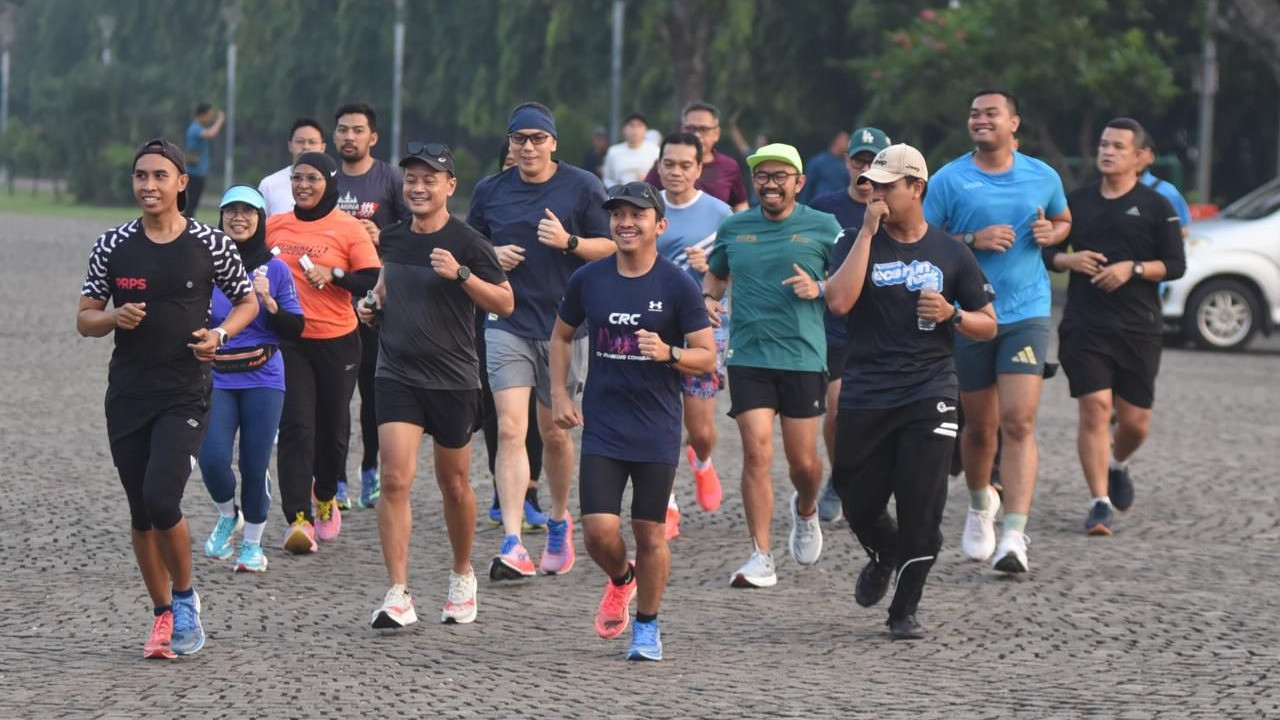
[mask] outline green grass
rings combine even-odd
[[[81,204],[65,194],[61,199],[55,199],[51,192],[20,189],[11,194],[6,189],[0,188],[0,213],[7,213],[56,217],[89,219],[118,224],[137,216],[139,212],[137,206],[106,206]],[[198,214],[198,219],[204,222],[216,225],[218,221],[218,213],[211,208],[205,207]]]

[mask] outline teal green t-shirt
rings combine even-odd
[[[782,221],[767,220],[758,207],[729,216],[720,226],[708,260],[711,273],[731,280],[730,293],[732,319],[726,364],[747,367],[818,372],[826,370],[826,343],[823,319],[825,299],[801,300],[784,281],[795,273],[793,265],[797,265],[816,281],[826,279],[833,244],[842,229],[834,216],[798,204],[792,214]]]

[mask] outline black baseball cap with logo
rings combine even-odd
[[[185,154],[177,145],[162,138],[157,138],[148,141],[138,148],[133,163],[135,167],[139,158],[149,154],[161,155],[175,165],[180,174],[187,174]],[[187,193],[185,189],[178,193],[177,204],[179,211],[185,211],[187,204]]]
[[[410,141],[407,146],[408,154],[401,159],[398,165],[402,168],[413,162],[419,162],[424,163],[436,170],[449,172],[451,175],[455,174],[455,165],[454,158],[448,146],[442,143]]]
[[[612,210],[617,204],[624,203],[641,208],[652,208],[656,210],[658,219],[665,217],[665,204],[661,196],[654,186],[644,181],[634,181],[610,187],[607,192],[608,198],[603,204],[603,209]]]

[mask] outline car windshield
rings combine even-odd
[[[1280,176],[1251,192],[1228,206],[1219,215],[1224,218],[1247,220],[1255,220],[1269,215],[1280,209]]]

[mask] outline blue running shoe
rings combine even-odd
[[[337,483],[337,489],[334,498],[338,505],[339,509],[343,510],[347,510],[351,509],[352,505],[349,498],[347,484],[346,482],[341,481]]]
[[[234,566],[235,572],[252,572],[261,573],[267,571],[268,561],[259,543],[243,541],[240,546],[239,555]]]
[[[625,659],[632,660],[660,661],[664,658],[657,619],[647,622],[641,622],[637,621],[633,623],[633,636],[631,645]]]
[[[172,604],[174,623],[170,646],[172,651],[178,655],[187,655],[197,653],[205,643],[205,635],[199,618],[201,606],[197,592],[190,597],[185,599],[174,596],[172,600]]]
[[[1113,534],[1111,527],[1113,518],[1112,505],[1100,499],[1092,504],[1090,511],[1085,523],[1085,528],[1088,535],[1103,536],[1109,536]]]
[[[230,558],[234,552],[232,541],[233,535],[243,527],[243,516],[238,510],[235,517],[229,518],[220,516],[204,546],[204,552],[206,556],[224,560]]]
[[[549,518],[548,514],[541,511],[538,506],[528,499],[526,499],[523,506],[524,512],[523,525],[525,530],[542,530],[546,528]]]
[[[1135,493],[1134,484],[1126,466],[1118,469],[1110,469],[1108,473],[1108,495],[1114,509],[1120,512],[1127,512],[1134,503]]]
[[[380,474],[377,468],[376,468],[363,469],[361,472],[361,493],[360,504],[366,508],[374,508],[380,496]]]

